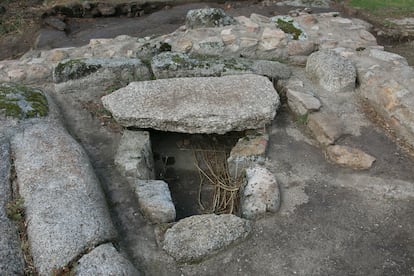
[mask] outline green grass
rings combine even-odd
[[[350,0],[349,3],[350,6],[360,8],[377,13],[383,13],[381,14],[391,13],[389,14],[401,13],[401,15],[411,13],[414,11],[414,0]]]

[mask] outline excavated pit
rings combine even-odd
[[[210,134],[188,134],[150,130],[152,149],[154,157],[155,177],[159,180],[163,180],[168,183],[171,194],[176,210],[176,220],[199,214],[212,213],[214,188],[212,184],[207,181],[197,167],[198,165],[204,172],[209,171],[203,159],[204,157],[213,159],[218,162],[225,161],[239,138],[243,136],[243,132],[232,132],[224,135]]]

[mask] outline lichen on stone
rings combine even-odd
[[[203,9],[199,9],[191,10],[187,13],[186,20],[186,26],[191,29],[196,28],[203,28],[220,27],[229,25],[236,24],[236,22],[234,18],[227,14],[226,14],[224,10],[217,8],[207,8]]]
[[[287,34],[290,35],[293,40],[301,40],[306,39],[307,36],[297,23],[291,17],[287,16],[277,16],[272,18],[272,22],[273,21],[276,23],[277,27]]]
[[[72,60],[67,60],[59,63],[56,67],[54,71],[54,78],[57,83],[80,78],[86,76],[95,72],[102,66],[98,64],[89,64],[84,61],[86,60],[78,59],[70,59]]]
[[[0,114],[8,117],[12,117],[16,118],[21,119],[46,116],[49,110],[47,100],[45,96],[41,90],[25,86],[20,84],[3,82],[4,83],[0,83]]]

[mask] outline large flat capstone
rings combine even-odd
[[[271,122],[280,103],[278,95],[271,82],[265,77],[251,74],[219,77],[162,79],[153,81],[134,82],[102,98],[103,106],[109,110],[120,124],[126,127],[152,128],[157,130],[188,133],[216,133],[221,134],[231,131],[241,131],[247,129],[254,129],[262,127]]]

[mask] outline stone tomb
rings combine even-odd
[[[229,179],[236,181],[244,181],[244,170],[256,164],[264,162],[267,140],[267,134],[261,131],[244,131],[250,129],[262,129],[273,120],[279,105],[279,97],[271,82],[265,77],[249,74],[232,76],[195,78],[180,78],[139,82],[134,82],[102,98],[104,106],[111,111],[116,120],[125,127],[132,127],[139,130],[125,130],[115,160],[120,172],[128,179],[137,194],[141,208],[146,216],[154,223],[170,222],[190,215],[212,212],[211,203],[203,197],[212,198],[214,187],[207,185],[198,192],[200,179],[206,177],[207,183],[213,176],[205,174],[212,173],[211,168],[218,166],[213,174],[224,174]],[[251,214],[248,218],[253,218],[261,213],[266,212],[266,208],[258,213]],[[169,183],[170,192],[167,186],[154,179],[163,180]],[[179,208],[177,212],[171,203],[173,199]],[[150,133],[141,129],[156,129]]]
[[[164,249],[179,262],[190,262],[197,261],[238,240],[247,237],[251,229],[250,222],[233,215],[234,227],[226,224],[228,219],[211,217],[211,213],[233,213],[248,219],[254,219],[269,211],[274,213],[278,210],[280,202],[279,188],[274,177],[264,166],[268,136],[263,130],[273,119],[280,104],[279,97],[270,80],[258,75],[247,74],[234,76],[216,77],[163,79],[154,81],[134,82],[102,98],[103,104],[120,124],[129,128],[124,131],[115,159],[115,163],[135,192],[143,215],[156,225],[181,220],[167,231]],[[187,228],[193,226],[217,233],[218,241],[206,244],[204,249],[196,254],[180,255],[168,245],[171,240],[187,239],[196,233],[184,233],[176,227]],[[235,236],[221,235],[220,229],[226,225],[233,228],[232,233],[239,233]],[[222,204],[223,199],[232,199],[231,203]],[[247,179],[244,172],[251,168]],[[189,241],[190,246],[199,247]],[[228,188],[219,188],[219,184]]]

